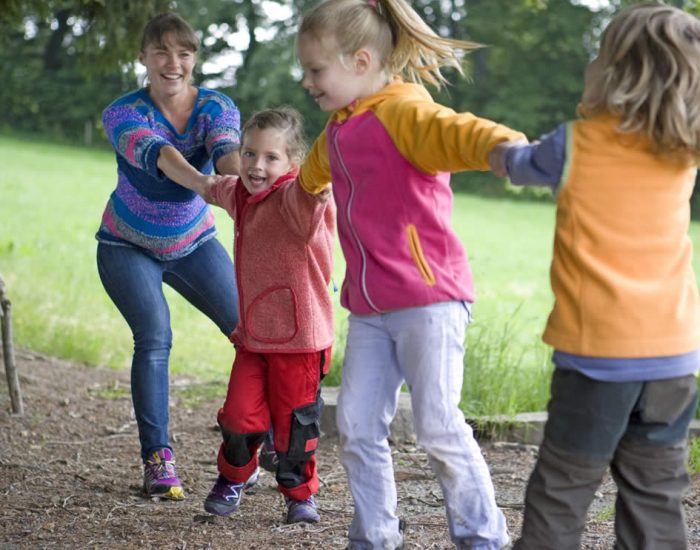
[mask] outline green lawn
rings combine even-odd
[[[5,279],[13,306],[13,321],[16,343],[45,353],[97,365],[128,369],[132,347],[130,331],[102,289],[95,267],[95,234],[106,199],[115,185],[115,165],[112,153],[0,137],[0,273]],[[546,402],[549,371],[549,351],[538,340],[551,304],[548,276],[554,217],[553,204],[500,201],[458,195],[455,202],[455,225],[469,252],[477,288],[474,321],[468,332],[469,353],[465,369],[464,409],[470,414],[507,414],[527,410],[541,410]],[[211,382],[226,382],[233,352],[229,343],[208,320],[168,288],[174,332],[171,372]],[[337,340],[333,373],[328,382],[337,383],[346,327],[344,311],[337,305]],[[220,239],[230,250],[232,227],[226,213],[215,208]],[[344,265],[338,250],[335,280],[340,287]],[[690,231],[695,242],[700,242],[700,225],[694,222]]]

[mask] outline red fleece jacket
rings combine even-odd
[[[208,200],[226,210],[234,220],[234,260],[239,296],[240,320],[230,339],[251,351],[296,353],[318,351],[329,347],[333,340],[333,309],[330,288],[334,242],[335,208],[332,199],[324,201],[306,192],[299,184],[295,172],[290,172],[277,180],[268,190],[252,195],[245,188],[239,178],[231,177],[224,178],[211,188]]]

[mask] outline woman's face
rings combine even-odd
[[[196,53],[190,49],[177,43],[175,35],[167,32],[162,38],[162,44],[151,43],[141,52],[139,60],[146,68],[152,92],[158,95],[173,96],[188,90],[192,76],[192,72],[196,61]]]

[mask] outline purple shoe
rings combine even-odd
[[[305,500],[296,500],[286,497],[287,512],[286,521],[287,524],[300,523],[317,523],[321,520],[313,496],[311,496]]]
[[[146,461],[144,465],[144,475],[143,490],[146,495],[150,497],[156,497],[174,500],[183,500],[185,497],[181,482],[176,473],[174,456],[172,452],[169,448],[162,448],[153,453]]]
[[[221,475],[219,475],[215,484],[206,498],[204,504],[204,509],[209,513],[221,516],[227,516],[235,512],[238,508],[240,504],[244,489],[246,488],[246,483],[233,483],[229,481]]]

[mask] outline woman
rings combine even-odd
[[[102,113],[105,131],[116,152],[117,168],[117,186],[107,203],[97,236],[97,266],[104,288],[131,328],[134,340],[131,380],[132,397],[139,433],[144,472],[143,488],[146,495],[176,500],[184,499],[182,484],[175,471],[173,450],[168,437],[168,362],[172,339],[168,305],[163,292],[163,282],[172,287],[212,320],[228,338],[237,324],[237,292],[232,261],[224,248],[215,237],[214,217],[206,203],[187,187],[218,178],[210,173],[213,166],[219,174],[237,175],[239,171],[239,113],[233,102],[222,93],[191,85],[199,42],[191,26],[177,14],[165,13],[153,18],[144,29],[139,60],[147,69],[148,85],[117,99]]]

